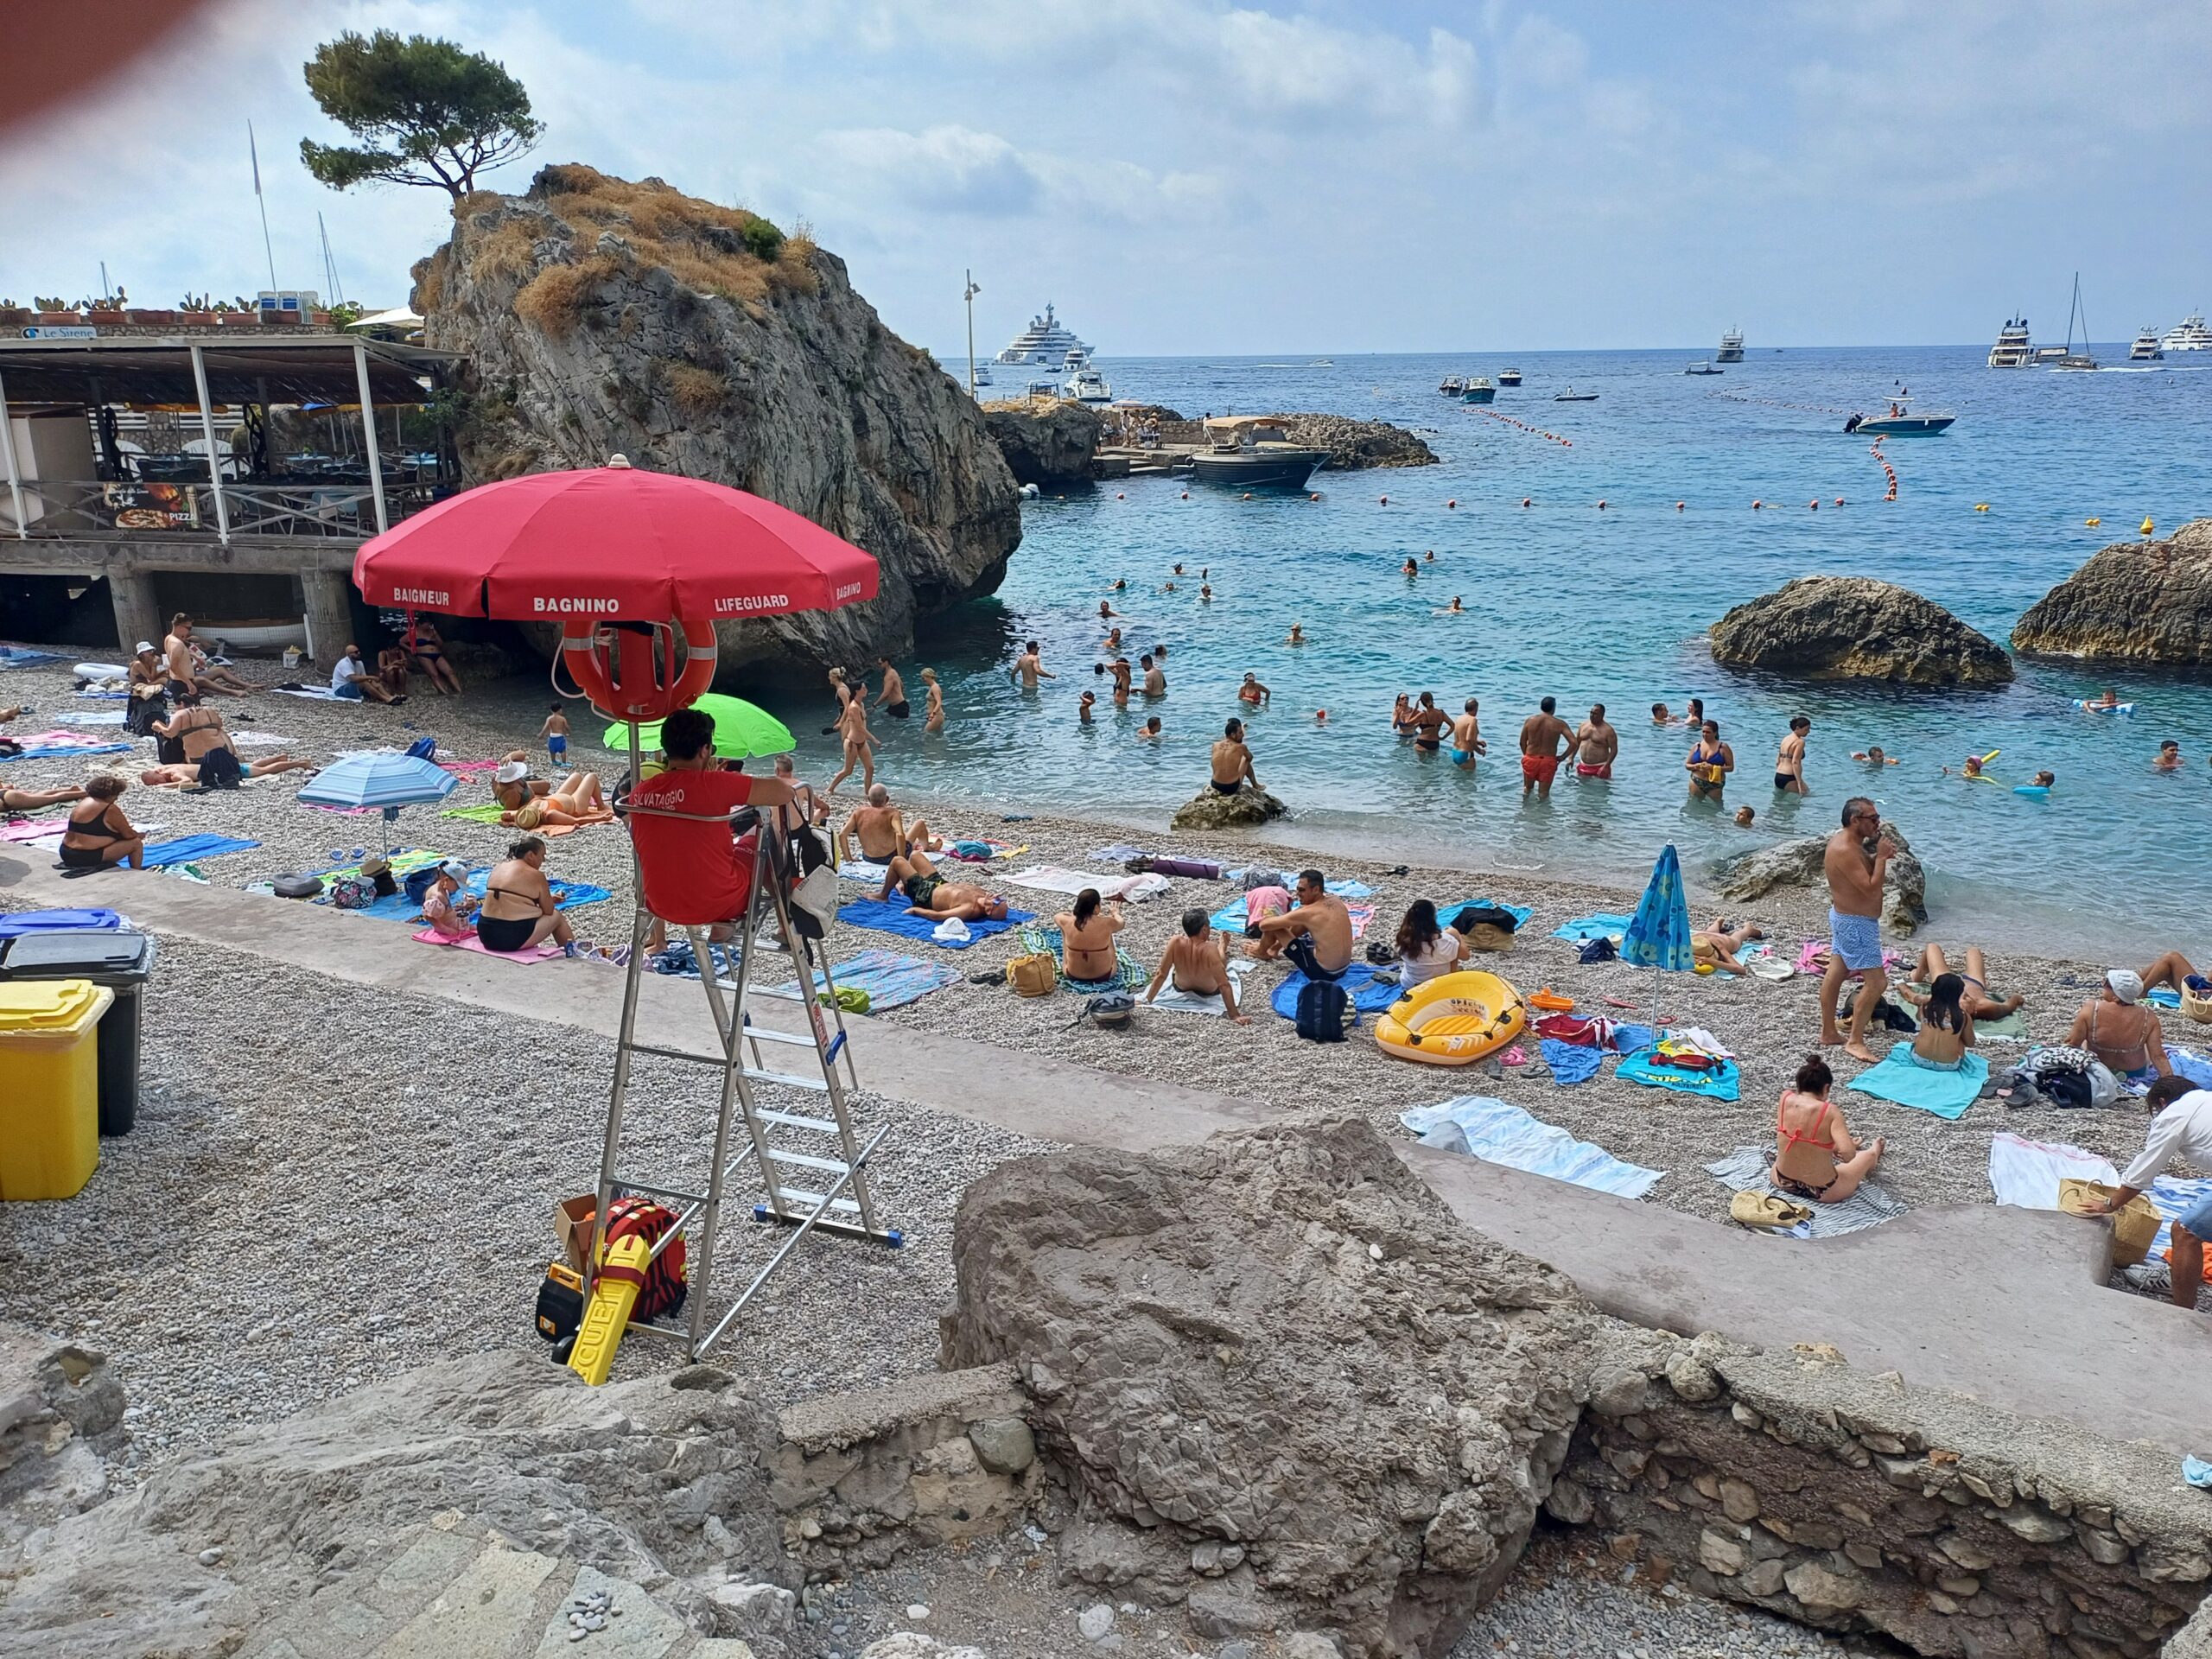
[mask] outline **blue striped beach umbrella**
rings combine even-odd
[[[1656,999],[1660,971],[1689,972],[1694,969],[1694,950],[1686,893],[1674,844],[1664,846],[1621,943],[1620,956],[1624,962],[1654,967]]]
[[[448,798],[459,782],[455,775],[426,759],[390,750],[343,753],[323,769],[300,791],[296,799],[311,805],[352,809],[380,808],[386,824],[395,820],[402,805],[438,804]]]

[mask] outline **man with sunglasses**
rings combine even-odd
[[[1877,1058],[1863,1041],[1866,1024],[1886,985],[1879,931],[1879,919],[1886,868],[1897,849],[1880,832],[1880,813],[1874,802],[1855,796],[1842,805],[1840,829],[1827,840],[1823,865],[1830,892],[1831,948],[1820,992],[1822,1046],[1843,1043],[1847,1054],[1871,1064]],[[1845,982],[1853,976],[1862,981],[1845,1034],[1837,1031],[1836,1008]]]

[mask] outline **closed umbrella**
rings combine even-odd
[[[1689,972],[1695,969],[1694,950],[1687,899],[1675,847],[1671,842],[1664,846],[1623,938],[1619,957],[1625,962],[1655,968],[1655,1005],[1658,996],[1659,974],[1664,971]]]
[[[307,804],[341,808],[381,808],[384,823],[390,825],[404,805],[442,803],[457,785],[457,777],[427,759],[391,751],[351,752],[337,758],[300,791],[297,798]],[[390,853],[389,829],[385,831],[385,852]]]
[[[714,721],[714,753],[723,759],[741,759],[792,752],[797,743],[787,726],[753,702],[721,694],[704,693],[691,706]],[[601,746],[611,750],[626,750],[630,741],[630,723],[618,721],[607,727]],[[657,749],[660,744],[661,721],[639,723],[636,728],[638,746],[645,749]]]

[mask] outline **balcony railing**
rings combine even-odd
[[[22,518],[20,531],[12,495],[0,485],[0,537],[57,538],[137,534],[216,537],[219,526],[213,487],[208,482],[68,481],[38,480],[22,482]],[[315,537],[363,540],[378,533],[373,489],[366,481],[235,482],[225,481],[221,493],[232,537]],[[388,481],[385,489],[387,518],[395,522],[432,504],[437,491],[430,483]]]

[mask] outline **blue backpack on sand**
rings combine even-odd
[[[1346,1040],[1346,1019],[1351,1000],[1342,986],[1332,981],[1311,980],[1298,991],[1295,1004],[1294,1026],[1298,1037],[1319,1042],[1342,1042]]]

